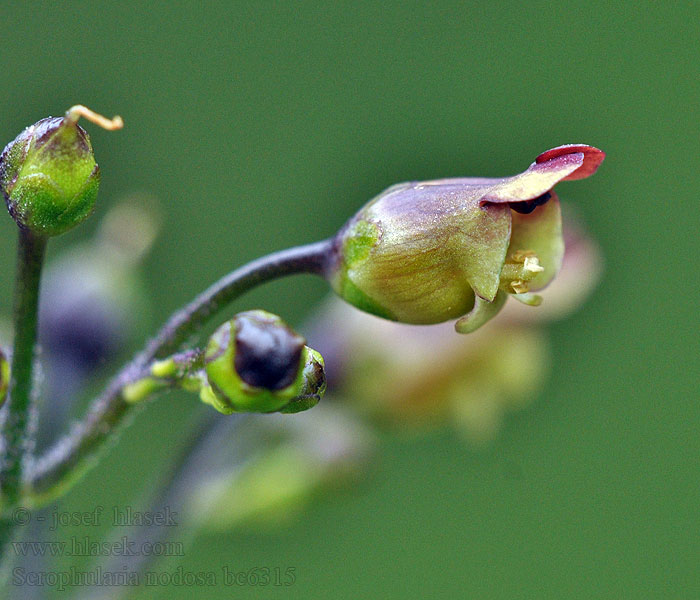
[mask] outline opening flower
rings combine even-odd
[[[337,258],[330,279],[334,290],[348,302],[365,311],[391,320],[415,324],[432,324],[458,318],[455,329],[461,333],[472,332],[498,313],[509,295],[527,304],[536,305],[542,300],[534,292],[544,288],[559,271],[564,251],[559,201],[552,188],[560,181],[580,179],[593,175],[606,155],[601,151],[588,145],[565,145],[544,152],[521,174],[504,178],[459,178],[403,183],[391,187],[372,200],[349,221],[336,237]]]
[[[508,414],[523,409],[539,395],[543,381],[552,366],[551,349],[544,327],[545,323],[569,316],[592,294],[599,280],[602,264],[600,249],[568,205],[564,207],[564,236],[566,248],[560,272],[546,291],[546,301],[538,311],[517,302],[509,303],[493,324],[467,336],[450,336],[451,323],[422,326],[410,326],[384,320],[355,309],[335,296],[313,317],[308,339],[324,356],[330,376],[329,385],[333,391],[331,403],[341,397],[343,406],[350,404],[364,415],[387,426],[420,431],[449,422],[470,441],[480,443],[493,439]]]

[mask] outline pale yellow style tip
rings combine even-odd
[[[82,117],[108,131],[113,131],[122,129],[124,125],[123,119],[119,116],[114,116],[111,120],[101,115],[82,105],[73,105],[66,113],[66,119],[73,122],[77,122]]]

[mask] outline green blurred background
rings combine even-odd
[[[123,1],[3,4],[1,140],[9,141],[25,126],[78,102],[107,114],[121,113],[128,125],[117,135],[89,127],[103,175],[98,216],[123,193],[146,189],[162,200],[167,228],[148,264],[158,321],[222,273],[262,253],[331,235],[365,200],[395,181],[462,175],[495,176],[520,172],[543,150],[563,143],[584,142],[603,148],[609,156],[594,179],[560,188],[560,195],[576,205],[605,251],[606,268],[602,285],[581,312],[551,328],[555,361],[551,378],[533,408],[509,419],[501,436],[486,449],[476,453],[447,431],[413,439],[385,433],[374,475],[354,493],[319,500],[299,522],[272,534],[240,533],[199,536],[185,557],[160,566],[204,571],[219,565],[296,567],[297,583],[289,588],[151,588],[146,598],[259,598],[515,598],[688,598],[700,596],[700,437],[697,330],[698,204],[698,4],[694,2],[367,3],[257,2],[154,3]],[[148,407],[102,464],[62,504],[62,511],[128,503],[159,474],[190,422],[191,400],[177,395]],[[299,324],[325,294],[325,285],[307,277],[272,284],[238,302],[237,308],[263,306]],[[16,231],[9,217],[0,221],[0,310],[9,311]],[[97,219],[51,244],[53,254],[91,233]]]

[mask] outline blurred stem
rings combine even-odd
[[[4,512],[15,505],[20,498],[21,485],[27,452],[31,450],[31,441],[28,434],[32,396],[33,372],[37,331],[40,280],[47,240],[25,229],[20,229],[18,239],[17,269],[14,302],[14,341],[8,399],[4,411],[1,434],[2,446],[2,456],[0,462],[0,496]],[[3,520],[0,524],[0,549],[7,542],[12,530],[12,523]]]
[[[128,414],[132,414],[135,405],[125,402],[122,393],[123,388],[140,377],[145,367],[155,359],[166,356],[174,351],[227,304],[258,285],[284,276],[303,273],[324,274],[333,252],[332,239],[284,250],[253,261],[223,277],[181,310],[173,314],[160,331],[137,356],[120,371],[101,395],[94,400],[85,418],[35,462],[33,469],[25,480],[26,493],[36,499],[48,500],[65,491],[72,482],[96,461],[98,454],[107,441],[114,439]]]
[[[230,443],[236,431],[250,415],[233,415],[228,419],[221,419],[219,415],[207,409],[193,434],[184,440],[159,488],[152,498],[147,510],[155,514],[167,511],[177,516],[177,542],[187,546],[194,537],[199,524],[197,517],[187,516],[187,502],[212,463],[212,457],[220,454],[220,449]],[[141,581],[146,571],[152,569],[155,562],[163,558],[152,554],[136,554],[131,556],[114,556],[107,558],[101,566],[104,572],[117,572],[121,570],[131,573],[136,573]],[[103,586],[89,589],[79,600],[123,600],[140,597],[140,589],[129,586]],[[153,544],[164,542],[176,531],[172,528],[154,525],[139,528],[129,539],[138,548],[146,542]],[[124,532],[116,527],[111,537],[116,544]],[[248,455],[245,451],[236,460],[244,461]]]

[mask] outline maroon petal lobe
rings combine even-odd
[[[514,203],[531,201],[542,196],[551,190],[560,181],[584,178],[593,174],[606,155],[596,148],[585,145],[576,145],[572,144],[551,149],[540,155],[536,159],[525,172],[515,176],[498,180],[491,180],[492,186],[486,191],[480,200],[481,204],[492,203]],[[482,180],[482,185],[487,185],[490,180]]]
[[[579,144],[568,144],[551,149],[541,154],[536,158],[535,162],[539,164],[544,163],[558,157],[574,153],[583,153],[584,157],[583,164],[575,171],[563,179],[566,180],[574,180],[586,178],[594,174],[606,156],[604,152],[597,148],[591,146]]]
[[[526,171],[513,177],[505,178],[486,191],[480,200],[481,204],[493,203],[497,204],[523,202],[535,199],[550,191],[555,184],[565,179],[581,167],[584,162],[584,153],[574,153],[559,156],[542,163],[532,163]]]

